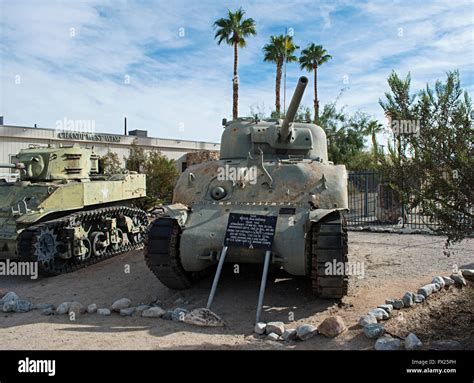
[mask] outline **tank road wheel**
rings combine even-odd
[[[144,240],[144,237],[141,231],[140,231],[129,236],[132,243],[133,244],[135,245],[142,244]],[[142,225],[138,216],[133,216],[132,221],[135,227],[140,227],[138,226]]]
[[[119,251],[122,246],[124,242],[124,235],[122,230],[118,228],[116,230],[116,235],[118,239],[118,241],[117,242],[112,244],[112,247],[114,251]]]
[[[148,267],[163,284],[172,289],[180,290],[190,288],[194,281],[194,277],[192,273],[186,272],[182,266],[179,253],[181,230],[176,220],[164,217],[155,220],[150,226],[145,246],[145,260]]]
[[[337,211],[330,214],[317,223],[312,225],[311,234],[311,275],[313,291],[316,296],[323,298],[334,298],[339,299],[347,294],[348,284],[348,278],[345,265],[347,264],[348,245],[346,221],[344,213]],[[331,275],[326,275],[326,270],[327,262],[330,262],[332,267],[337,266]],[[342,273],[334,273],[338,271]]]
[[[83,262],[87,260],[91,257],[92,251],[92,245],[90,240],[88,240],[90,239],[86,237],[82,239],[83,245],[87,250],[88,251],[77,259],[81,262]]]
[[[91,236],[91,242],[92,252],[94,256],[99,258],[105,254],[107,249],[103,244],[103,243],[106,238],[105,239],[105,234],[101,232],[93,232]]]

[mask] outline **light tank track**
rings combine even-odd
[[[146,264],[159,280],[166,286],[172,289],[181,290],[189,288],[193,285],[194,278],[192,274],[183,269],[179,256],[179,246],[181,230],[176,220],[168,217],[157,218],[150,226],[144,250]]]
[[[312,286],[314,294],[322,298],[332,298],[339,299],[347,294],[348,284],[348,277],[345,273],[345,266],[348,260],[348,243],[346,218],[342,212],[338,211],[330,214],[317,223],[312,225],[311,236],[311,272]],[[343,275],[326,275],[326,262],[334,263],[344,262]]]
[[[38,262],[38,270],[41,275],[52,276],[67,273],[99,262],[116,255],[135,249],[140,248],[144,242],[145,232],[140,236],[130,238],[127,242],[117,246],[110,245],[103,249],[99,257],[92,252],[87,258],[73,256],[70,258],[64,259],[57,256],[50,260],[39,259],[37,252],[38,242],[39,237],[45,232],[51,233],[58,242],[54,245],[58,248],[70,246],[71,241],[65,229],[73,222],[80,225],[89,227],[89,245],[90,245],[90,235],[94,232],[107,230],[103,221],[105,217],[118,217],[122,215],[127,216],[133,219],[140,225],[147,227],[148,223],[147,216],[145,212],[139,209],[123,206],[116,207],[108,207],[74,213],[57,219],[43,222],[25,229],[20,235],[18,239],[18,248],[19,260],[24,261],[31,261]]]

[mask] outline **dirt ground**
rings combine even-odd
[[[228,268],[223,274],[212,309],[226,321],[227,326],[223,328],[199,328],[179,322],[137,316],[122,317],[117,314],[107,317],[94,314],[84,314],[71,321],[67,315],[43,316],[37,309],[27,313],[0,313],[0,349],[372,349],[374,342],[365,338],[361,330],[356,324],[359,317],[389,298],[401,297],[406,291],[414,291],[431,280],[434,275],[450,275],[454,264],[460,267],[474,268],[474,239],[469,239],[454,247],[454,254],[447,258],[443,253],[443,238],[435,236],[350,232],[350,260],[364,263],[364,277],[351,277],[349,293],[338,306],[337,301],[314,299],[310,292],[310,285],[305,279],[278,275],[270,279],[267,285],[264,312],[264,321],[281,320],[292,328],[304,323],[317,325],[329,315],[337,314],[343,318],[349,330],[334,339],[328,339],[320,335],[304,342],[276,342],[262,339],[252,333],[260,279],[260,270],[242,267],[238,275]],[[14,291],[21,297],[35,304],[50,303],[57,305],[65,301],[78,301],[85,305],[95,303],[100,307],[110,307],[114,300],[125,297],[130,298],[134,304],[149,303],[158,298],[166,309],[178,307],[192,308],[205,306],[212,281],[212,276],[200,281],[195,288],[181,292],[172,291],[163,286],[148,269],[144,263],[142,251],[134,251],[70,274],[44,279],[32,280],[22,277],[0,277],[0,288]],[[453,339],[460,341],[464,348],[473,349],[474,296],[472,282],[463,290],[452,288],[429,298],[428,303],[404,310],[386,323],[387,329],[396,336],[404,336],[410,331],[415,331],[422,341]],[[131,271],[126,274],[127,264]]]

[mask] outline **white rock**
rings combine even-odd
[[[421,294],[415,294],[414,298],[414,302],[417,303],[423,303],[425,301],[425,297]]]
[[[70,305],[71,307],[71,302],[62,302],[56,309],[56,314],[63,315],[63,314],[67,314],[69,311]]]
[[[466,286],[467,284],[462,274],[453,274],[449,277],[454,280],[456,286]]]
[[[121,309],[120,311],[120,315],[123,316],[132,316],[135,311],[135,307],[128,307],[130,308]]]
[[[392,313],[394,307],[393,306],[392,304],[381,304],[383,305],[379,305],[378,308],[380,308],[384,310],[388,313],[391,314],[391,311]]]
[[[363,331],[366,337],[370,339],[374,339],[378,338],[384,334],[385,333],[385,329],[383,325],[379,324],[367,324],[363,329]]]
[[[417,336],[413,333],[409,333],[407,337],[405,339],[405,349],[408,350],[415,350],[420,349],[423,345],[422,343]]]
[[[366,314],[366,315],[361,316],[358,322],[358,324],[362,327],[363,327],[369,324],[375,324],[377,323],[377,319],[374,315],[370,314]]]
[[[367,313],[372,315],[378,320],[385,320],[389,319],[390,315],[388,312],[380,308],[376,308]]]
[[[142,317],[152,318],[156,318],[161,317],[164,313],[165,315],[166,311],[159,307],[152,307],[148,309],[143,311],[142,312]]]
[[[14,292],[12,291],[8,291],[0,300],[0,305],[2,305],[11,301],[15,301],[19,299],[18,295]]]
[[[285,330],[283,322],[267,322],[265,330],[266,334],[275,333],[280,336],[284,333]]]
[[[385,335],[376,340],[375,346],[374,346],[376,350],[382,350],[380,351],[391,350],[399,350],[401,345],[401,344],[400,340],[387,335]]]
[[[136,312],[140,313],[150,308],[152,306],[148,305],[142,304],[136,307]]]
[[[87,310],[87,312],[91,314],[97,312],[97,305],[93,303],[93,304],[88,305]]]
[[[7,313],[10,312],[14,312],[15,310],[17,300],[11,300],[5,303],[4,303],[2,308],[3,312]]]
[[[437,284],[439,284],[441,288],[444,288],[445,286],[445,282],[443,278],[444,277],[438,276],[437,276],[433,278],[432,283]]]
[[[413,306],[414,302],[414,294],[411,292],[406,292],[402,299],[404,306],[405,307],[409,307]]]
[[[280,335],[277,334],[272,332],[267,335],[267,339],[274,341],[278,341],[282,339],[281,338]]]
[[[80,302],[73,301],[75,302],[71,302],[68,312],[69,314],[74,313],[75,315],[79,315],[85,313],[86,309]]]
[[[17,313],[24,313],[29,311],[33,309],[33,304],[30,302],[25,300],[19,299],[17,300],[7,302],[9,303],[4,304],[4,309],[6,305],[12,304],[13,306],[13,311]]]
[[[432,294],[432,293],[436,292],[436,288],[435,284],[431,283],[433,284],[428,284],[420,288],[417,293],[425,297],[426,298]]]
[[[403,300],[401,299],[394,299],[392,304],[393,308],[399,310],[403,308],[404,306]]]
[[[311,325],[307,324],[303,324],[303,325],[298,326],[297,330],[296,328],[297,333],[296,335],[299,340],[307,340],[314,336],[317,332],[317,328]]]
[[[454,280],[452,278],[445,276],[442,277],[445,283],[445,286],[449,287],[450,286],[454,285]]]
[[[461,272],[464,278],[470,281],[474,281],[474,269],[462,269]]]
[[[131,306],[131,300],[127,298],[124,298],[117,300],[112,304],[111,309],[113,311],[119,312],[122,308],[123,309],[127,308]]]
[[[107,316],[111,315],[111,313],[110,309],[106,308],[100,308],[98,309],[97,310],[97,314],[105,316]]]
[[[282,337],[285,341],[289,341],[296,340],[297,336],[297,332],[296,329],[285,329],[284,333],[283,333]]]
[[[262,322],[259,322],[255,324],[254,331],[256,334],[261,335],[265,333],[266,324]]]

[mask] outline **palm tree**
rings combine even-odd
[[[376,138],[376,134],[380,133],[384,131],[383,125],[379,123],[379,122],[375,120],[371,120],[368,124],[367,129],[367,135],[371,135],[372,145],[372,150],[375,157],[377,157],[379,153],[379,149],[378,144]]]
[[[294,44],[291,36],[278,35],[278,36],[270,36],[270,43],[266,44],[263,49],[265,62],[271,62],[276,64],[276,69],[275,102],[276,114],[280,117],[280,94],[282,71],[283,64],[286,58],[286,62],[294,62],[298,60],[296,56],[292,54],[300,48]]]
[[[314,43],[310,43],[301,53],[299,60],[301,70],[306,70],[310,72],[314,70],[314,121],[317,122],[319,118],[319,101],[317,95],[317,71],[318,67],[330,60],[332,56],[328,54],[326,50],[320,45],[315,45]]]
[[[234,12],[228,11],[227,18],[219,18],[213,25],[213,27],[216,31],[214,38],[216,39],[219,46],[223,41],[234,48],[234,60],[233,83],[233,119],[238,118],[238,76],[237,72],[238,58],[238,47],[242,48],[246,46],[246,42],[245,38],[247,37],[256,35],[256,28],[255,21],[251,18],[244,19],[245,11],[241,8]]]

